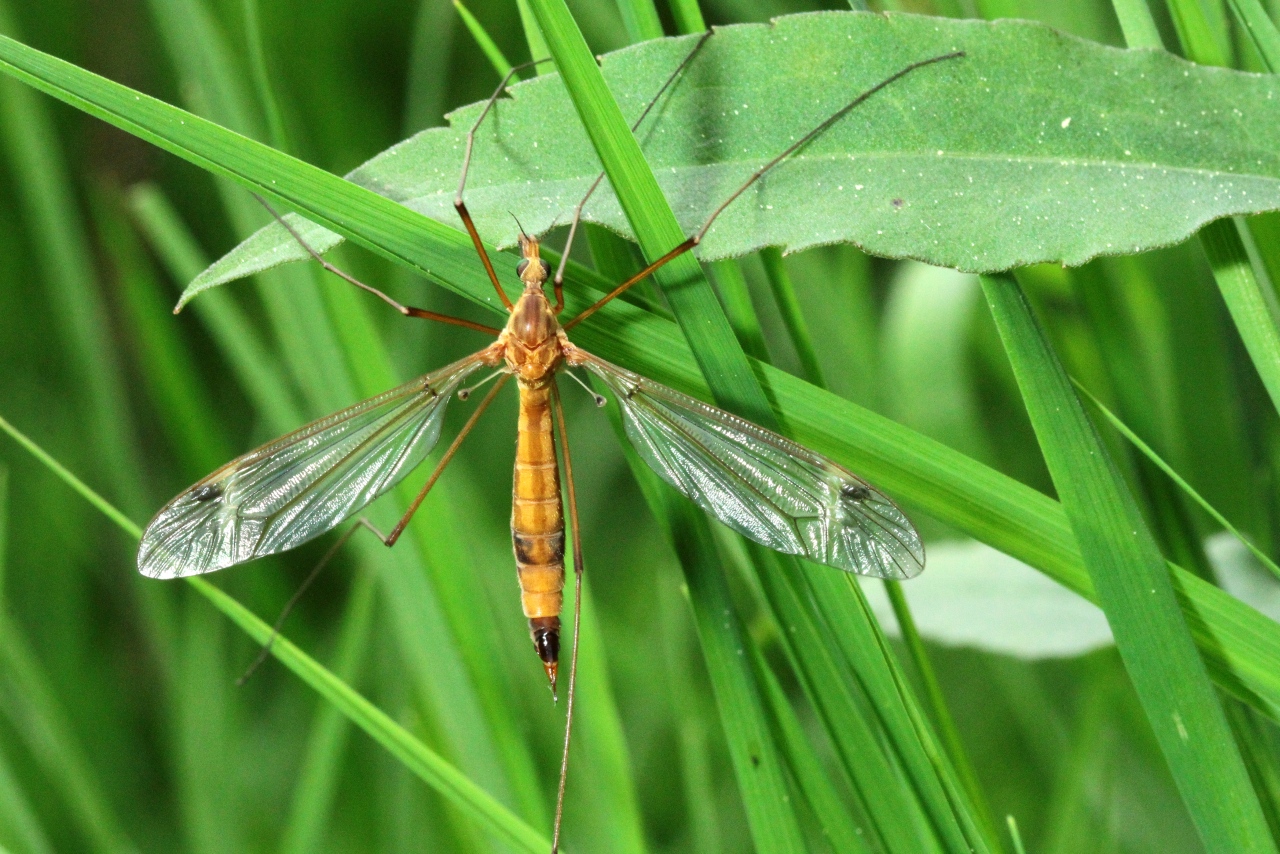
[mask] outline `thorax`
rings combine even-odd
[[[540,288],[528,288],[515,305],[500,339],[503,349],[503,358],[521,385],[539,387],[548,383],[563,361],[567,339],[553,311],[550,303]]]

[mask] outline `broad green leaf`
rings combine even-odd
[[[1198,66],[1157,51],[1109,49],[1024,21],[977,22],[895,15],[826,13],[783,17],[770,24],[721,27],[637,135],[685,234],[694,231],[751,173],[860,92],[915,60],[963,48],[968,57],[918,70],[870,99],[729,206],[697,251],[704,260],[736,256],[770,245],[793,250],[836,241],[850,241],[879,256],[912,258],[969,271],[993,271],[1043,261],[1078,264],[1098,255],[1135,252],[1180,241],[1213,218],[1280,207],[1280,155],[1273,129],[1280,124],[1280,83],[1267,77]],[[601,167],[556,74],[513,86],[478,132],[466,197],[481,234],[502,247],[515,243],[513,212],[532,233],[564,222]],[[349,179],[450,225],[465,136],[483,105],[475,104],[452,113],[450,127],[428,130],[385,151],[349,174]],[[604,56],[603,72],[626,117],[635,117],[695,43],[686,37],[649,42]],[[199,279],[192,290],[305,255],[279,226],[271,226]],[[586,208],[585,217],[630,237],[632,230],[608,185],[601,187]],[[339,239],[311,235],[322,248]]]

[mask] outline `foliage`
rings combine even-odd
[[[921,71],[763,184],[766,205],[732,206],[708,240],[708,256],[849,239],[878,253],[990,271],[1033,259],[1073,261],[1172,243],[1213,217],[1275,208],[1272,78],[1197,66],[1151,51],[1115,51],[1029,24],[823,14],[762,23],[802,2],[574,4],[578,29],[559,0],[469,3],[465,27],[450,3],[389,0],[376,10],[344,2],[153,0],[145,4],[0,4],[2,69],[211,171],[209,176],[0,77],[0,227],[3,231],[0,413],[70,470],[54,478],[19,445],[7,445],[0,487],[0,842],[7,850],[537,850],[549,833],[562,715],[548,700],[508,576],[510,402],[495,408],[447,471],[402,543],[390,552],[357,534],[290,618],[274,651],[302,680],[270,666],[232,688],[274,616],[332,540],[186,587],[137,578],[131,543],[65,485],[79,475],[136,526],[177,489],[252,444],[478,347],[475,333],[406,323],[345,284],[298,264],[204,293],[176,320],[166,310],[209,259],[270,222],[239,182],[375,252],[335,251],[334,260],[412,303],[495,322],[496,299],[448,208],[469,108],[398,149],[412,168],[388,174],[389,153],[356,170],[366,189],[332,177],[493,90],[501,58],[551,55],[567,73],[524,82],[481,138],[472,201],[488,241],[509,241],[508,207],[534,230],[561,219],[602,161],[622,192],[600,196],[597,219],[659,254],[780,144],[849,97],[825,77],[857,90],[913,56],[965,43],[967,65]],[[1000,549],[1104,606],[1122,650],[1043,662],[920,641],[900,590],[888,588],[904,642],[887,641],[858,590],[837,573],[743,547],[621,455],[601,416],[566,383],[586,546],[583,652],[566,830],[569,850],[1012,850],[1014,825],[1030,851],[1267,850],[1280,816],[1274,721],[1280,709],[1280,626],[1220,591],[1202,543],[1220,524],[1195,502],[1207,502],[1267,556],[1276,557],[1277,379],[1273,281],[1280,272],[1280,218],[1215,222],[1197,242],[1072,267],[1028,267],[986,284],[1000,331],[982,305],[976,279],[870,257],[847,245],[709,263],[668,270],[657,291],[613,304],[573,331],[576,342],[654,378],[770,421],[904,499],[931,543],[965,534]],[[1016,14],[1112,45],[1160,40],[1203,63],[1269,71],[1275,32],[1258,0],[1218,6],[1176,0],[1154,21],[1141,3],[977,2],[987,16]],[[640,137],[654,176],[622,128],[690,44],[675,38],[608,55],[603,66],[618,112],[589,57],[659,33],[698,30],[703,12],[713,23],[758,22],[725,30]],[[634,249],[604,229],[589,228],[566,278],[570,312],[637,267]],[[928,161],[929,170],[851,205],[813,189],[870,149]],[[1146,445],[1140,453],[1101,420],[1093,442],[1054,357]],[[1162,573],[1172,563],[1172,587],[1148,602],[1097,574]],[[719,90],[763,109],[742,125],[704,101]],[[436,201],[437,223],[368,191]],[[1178,756],[1170,701],[1197,734],[1194,750]],[[1063,186],[1022,177],[1037,150]],[[924,209],[945,232],[933,244],[906,215]],[[1096,546],[1123,529],[1141,531],[1132,552]],[[695,121],[723,146],[713,155],[689,146]],[[378,524],[393,519],[410,490],[374,509]],[[1081,223],[1068,229],[1045,214],[1059,204]],[[496,256],[500,276],[513,285],[511,256]],[[1217,692],[1195,674],[1197,646]],[[1139,180],[1124,157],[1157,165]],[[1016,308],[1021,289],[1041,320]]]

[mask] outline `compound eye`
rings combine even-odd
[[[549,263],[544,259],[539,259],[543,272],[545,278],[549,278],[551,273]]]
[[[523,259],[518,262],[516,270],[518,276],[522,277],[529,264],[529,259]]]

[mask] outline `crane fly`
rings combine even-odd
[[[497,379],[393,530],[381,538],[389,547],[397,540],[461,442],[504,384],[514,377],[519,393],[511,530],[522,604],[534,647],[554,692],[558,674],[565,565],[565,498],[572,524],[575,578],[580,593],[582,560],[575,491],[556,374],[570,368],[584,369],[604,384],[620,409],[627,438],[639,455],[660,477],[728,527],[764,546],[854,573],[888,579],[909,579],[924,569],[924,549],[918,533],[902,511],[880,491],[844,467],[776,433],[606,361],[571,343],[569,329],[671,260],[697,246],[720,213],[760,177],[878,91],[918,68],[965,55],[957,52],[914,62],[862,93],[754,173],[688,239],[622,283],[577,316],[562,324],[564,267],[585,203],[604,176],[600,175],[576,209],[556,276],[541,256],[539,238],[520,233],[517,273],[524,290],[514,304],[503,290],[463,199],[475,133],[516,69],[504,79],[469,132],[455,207],[509,316],[502,330],[405,305],[333,267],[306,244],[287,222],[276,217],[322,266],[392,305],[404,315],[436,320],[496,334],[494,342],[459,361],[312,423],[228,463],[171,500],[146,527],[138,553],[139,572],[153,578],[175,578],[214,571],[298,546],[341,524],[398,483],[428,456],[438,442],[448,401],[470,395],[464,383],[482,369],[492,369]],[[573,707],[579,608],[575,607],[574,641],[553,849],[558,845]],[[708,31],[662,87],[666,89],[710,35]],[[561,490],[561,451],[567,490]],[[545,290],[552,281],[554,303]]]

